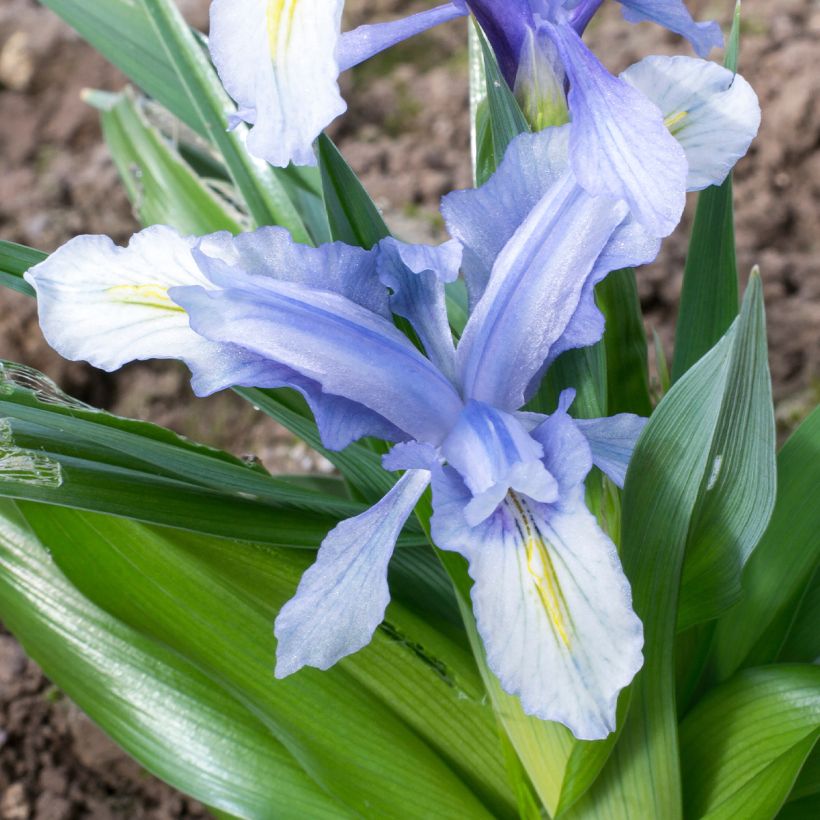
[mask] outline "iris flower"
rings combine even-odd
[[[224,232],[195,239],[161,226],[145,229],[123,249],[101,236],[77,237],[25,276],[37,292],[41,326],[50,344],[62,354],[111,371],[134,359],[177,358],[188,364],[200,396],[231,386],[291,387],[306,396],[326,447],[339,450],[364,435],[395,442],[383,467],[404,473],[382,502],[331,531],[276,624],[278,677],[309,665],[324,669],[368,643],[390,600],[385,571],[399,533],[428,484],[433,488],[432,536],[439,548],[459,552],[469,561],[475,615],[490,666],[508,692],[518,695],[527,713],[566,724],[580,739],[602,738],[614,728],[616,699],[641,666],[642,630],[613,544],[584,504],[584,481],[594,463],[620,486],[643,420],[630,415],[579,421],[569,415],[573,392],[565,391],[552,415],[537,415],[523,410],[550,365],[563,351],[596,343],[603,333],[603,318],[594,303],[594,286],[611,270],[654,260],[661,241],[640,224],[625,201],[590,194],[576,179],[568,148],[574,123],[516,138],[495,175],[480,189],[449,194],[442,209],[453,240],[436,248],[386,239],[370,251],[334,242],[317,248],[296,244],[284,229],[268,228],[234,237]],[[681,58],[652,58],[634,68],[626,81],[659,89],[661,110],[689,112],[678,133],[687,155],[693,186],[725,175],[749,144],[754,93],[721,67],[701,62],[698,84],[677,83]],[[448,323],[443,289],[464,270],[470,293],[470,318],[456,345]],[[410,321],[425,352],[413,345],[391,320],[396,314]]]
[[[571,157],[577,179],[589,192],[626,200],[647,229],[659,236],[668,235],[678,223],[684,206],[686,167],[684,156],[654,103],[624,79],[613,77],[587,48],[580,36],[603,0],[457,0],[394,22],[369,25],[341,34],[343,0],[214,0],[211,12],[210,51],[225,87],[240,107],[231,123],[246,121],[253,125],[247,138],[250,152],[276,165],[316,163],[312,143],[321,130],[347,109],[338,87],[339,74],[404,39],[446,21],[472,12],[489,38],[508,83],[516,89],[535,126],[562,124],[571,116],[575,124]],[[695,23],[681,0],[620,0],[628,21],[652,20],[688,38],[702,57],[723,42],[717,23]]]

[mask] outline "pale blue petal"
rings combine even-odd
[[[571,175],[567,175],[542,198],[498,256],[489,284],[468,322],[457,351],[464,395],[509,411],[518,410],[525,402],[525,393],[533,378],[540,372],[554,345],[558,343],[576,312],[587,281],[598,270],[599,260],[628,211],[625,204],[600,197],[592,197],[580,188]]]
[[[433,27],[468,14],[463,2],[452,2],[393,21],[382,23],[363,25],[342,35],[337,52],[337,58],[342,72],[363,62],[382,51]]]
[[[491,517],[477,527],[470,527],[462,513],[471,495],[454,471],[446,468],[433,475],[434,516],[431,523],[434,542],[441,548],[457,551],[468,559],[470,576],[475,580],[471,595],[479,632],[486,648],[488,664],[508,693],[519,696],[525,713],[566,725],[580,740],[600,740],[614,730],[618,695],[642,666],[642,624],[632,610],[630,586],[620,566],[615,547],[583,504],[581,489],[560,508],[537,504],[522,496],[510,496]]]
[[[214,341],[234,344],[286,367],[319,384],[325,393],[340,396],[367,407],[415,439],[435,444],[440,442],[457,419],[463,403],[449,381],[390,322],[341,295],[267,277],[254,277],[253,282],[242,283],[242,288],[213,291],[195,287],[174,289],[173,299],[187,310],[193,330]]]
[[[281,3],[264,3],[259,0],[214,0],[211,6],[209,49],[223,85],[237,103],[242,116],[253,125],[246,139],[249,152],[277,166],[285,166],[291,161],[299,165],[312,165],[316,162],[312,146],[315,139],[327,125],[346,110],[337,82],[339,71],[336,55],[339,40],[343,0],[287,0]]]
[[[755,92],[744,78],[712,62],[686,57],[652,56],[628,68],[621,76],[651,100],[660,110],[669,129],[684,149],[688,164],[687,186],[689,190],[700,190],[723,182],[738,160],[745,155],[759,128],[761,117],[760,106]]]
[[[426,471],[412,471],[405,474],[382,500],[362,514],[339,524],[323,541],[314,564],[303,575],[295,595],[280,611],[275,624],[277,647],[276,678],[283,678],[306,666],[327,669],[342,658],[366,646],[383,618],[390,598],[387,580],[387,566],[402,528],[431,479]]]
[[[569,173],[569,126],[548,129],[534,134],[522,134],[511,142],[498,169],[483,186],[477,189],[455,191],[442,199],[442,212],[449,233],[464,245],[464,270],[472,308],[483,294],[498,255],[543,196],[562,178]]]
[[[421,469],[431,471],[435,469],[437,465],[441,463],[441,457],[440,450],[432,445],[411,441],[396,444],[389,452],[382,457],[382,465],[385,470],[391,471]]]
[[[542,445],[544,453],[543,463],[558,482],[560,497],[564,499],[572,497],[574,490],[584,482],[593,464],[593,456],[590,445],[576,420],[569,415],[568,411],[575,397],[575,390],[571,389],[562,392],[557,410],[543,421],[531,432],[531,436]]]
[[[473,496],[465,508],[465,517],[471,525],[478,524],[492,514],[511,489],[523,493],[536,500],[548,502],[558,500],[558,486],[556,480],[547,470],[542,462],[543,448],[526,430],[516,417],[479,402],[471,401],[466,406],[458,422],[443,443],[441,450],[449,465],[460,474]]]
[[[634,23],[645,21],[654,22],[688,39],[700,57],[706,57],[713,48],[723,47],[723,38],[720,27],[717,22],[695,22],[682,0],[618,0],[622,4],[625,19]]]
[[[572,119],[570,154],[573,170],[580,184],[592,194],[609,196],[627,201],[636,219],[654,236],[665,237],[678,225],[685,202],[687,164],[682,148],[666,128],[658,108],[628,83],[612,76],[588,49],[571,26],[544,24],[561,52],[570,82],[569,102]]]
[[[621,414],[609,418],[591,419],[578,419],[575,423],[588,440],[595,466],[602,470],[618,487],[623,487],[628,466],[637,441],[648,419],[631,414]]]
[[[490,42],[502,73],[511,88],[514,84],[522,49],[528,32],[534,25],[533,10],[531,0],[468,0],[469,7]]]
[[[462,255],[462,247],[455,239],[440,246],[410,245],[388,237],[379,244],[378,269],[380,282],[391,289],[390,306],[393,313],[408,319],[418,335],[428,356],[449,379],[455,380],[455,350],[447,313],[443,284],[454,281],[458,276]]]
[[[195,256],[202,272],[215,285],[223,288],[240,287],[257,283],[264,286],[264,280],[271,279],[302,284],[309,287],[337,293],[365,308],[386,318],[390,317],[387,291],[379,279],[377,269],[377,252],[366,250],[339,242],[327,243],[314,247],[294,242],[289,232],[281,227],[263,227],[253,232],[235,235],[225,232],[205,236],[197,245]]]

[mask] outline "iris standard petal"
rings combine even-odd
[[[522,134],[511,142],[499,167],[481,188],[452,192],[442,199],[442,212],[449,233],[464,245],[464,270],[472,308],[482,296],[499,253],[545,194],[569,172],[569,125],[547,129],[534,134]]]
[[[470,9],[490,42],[502,73],[510,87],[514,86],[522,48],[529,29],[533,28],[535,24],[530,0],[467,0]]]
[[[219,354],[220,346],[202,338],[190,329],[187,314],[168,295],[169,288],[180,285],[208,285],[207,280],[198,269],[191,252],[196,240],[180,236],[174,229],[156,225],[136,234],[126,248],[118,247],[106,236],[80,236],[63,245],[46,260],[28,271],[25,277],[37,293],[41,328],[49,344],[66,359],[86,361],[104,370],[112,371],[133,360],[160,358],[182,359],[195,367]]]
[[[623,487],[628,466],[638,439],[648,419],[631,414],[620,414],[612,417],[596,419],[579,419],[574,422],[589,442],[594,463],[602,471],[619,487]]]
[[[622,6],[625,19],[634,23],[645,21],[652,21],[688,39],[700,57],[706,57],[713,47],[721,48],[723,44],[723,38],[720,27],[717,22],[695,22],[682,0],[619,0]]]
[[[544,23],[560,52],[570,81],[569,104],[572,120],[570,155],[573,170],[580,184],[592,194],[609,196],[627,201],[636,219],[654,236],[667,236],[678,224],[684,208],[687,166],[683,150],[664,125],[659,109],[626,81],[613,76],[587,48],[571,26]]]
[[[630,588],[619,563],[615,546],[598,526],[593,515],[584,506],[580,489],[573,504],[557,509],[512,493],[495,514],[477,527],[470,528],[461,513],[470,495],[453,471],[444,470],[434,477],[433,538],[440,548],[458,551],[468,559],[473,580],[472,599],[479,632],[487,651],[488,664],[506,691],[520,697],[525,713],[566,725],[580,740],[602,739],[615,729],[617,696],[642,666],[642,624],[632,610]]]
[[[411,245],[389,238],[380,242],[377,265],[380,283],[391,289],[390,308],[393,313],[409,320],[420,339],[428,356],[451,381],[456,382],[455,349],[448,319],[443,284],[454,281],[458,276],[462,257],[462,245],[454,239],[439,246]]]
[[[344,71],[363,62],[384,50],[433,27],[468,14],[464,0],[452,2],[390,22],[363,25],[353,30],[342,34],[337,53],[340,70]]]
[[[276,678],[283,678],[306,666],[327,669],[343,657],[357,651],[369,643],[375,630],[382,621],[390,598],[387,579],[387,566],[402,528],[430,480],[428,471],[408,471],[382,500],[362,514],[339,524],[324,540],[318,552],[316,562],[304,573],[294,596],[280,611],[275,624],[277,647]]]
[[[464,510],[465,518],[471,526],[477,525],[493,513],[511,489],[521,492],[538,501],[550,502],[558,499],[558,483],[541,462],[545,451],[516,417],[479,402],[471,401],[466,406],[455,426],[443,443],[441,450],[449,465],[459,473],[472,495]]]
[[[301,284],[258,277],[251,283],[242,283],[242,287],[212,291],[197,287],[175,289],[172,298],[187,310],[193,328],[208,339],[239,346],[293,370],[319,384],[325,393],[341,396],[367,407],[413,438],[435,444],[440,442],[455,422],[463,403],[447,378],[407,340],[390,322],[337,293],[310,288]]]
[[[744,78],[715,63],[694,58],[651,56],[630,67],[620,76],[646,96],[659,108],[670,131],[683,147],[688,164],[687,188],[697,190],[722,183],[739,159],[744,156],[757,133],[761,119],[760,106],[755,92]]]
[[[248,151],[276,166],[285,166],[291,161],[299,165],[316,164],[312,144],[323,129],[347,109],[337,83],[339,70],[335,52],[339,41],[343,0],[214,0],[211,9],[209,49],[223,85],[237,103],[244,119],[252,124],[247,140]]]
[[[552,348],[561,338],[578,307],[583,289],[614,233],[628,213],[625,203],[591,196],[579,187],[571,175],[567,175],[540,200],[498,256],[487,288],[471,315],[457,350],[457,359],[465,398],[476,399],[511,412],[523,406],[527,389],[546,361]]]

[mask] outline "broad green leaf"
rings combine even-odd
[[[379,211],[355,174],[330,138],[321,133],[317,143],[317,152],[323,186],[325,203],[332,239],[369,249],[391,234]]]
[[[670,390],[653,415],[639,441],[628,472],[624,494],[621,545],[621,559],[632,586],[634,608],[645,624],[645,664],[633,685],[632,706],[619,741],[601,776],[568,816],[590,818],[655,817],[674,820],[682,813],[674,678],[678,590],[688,538],[703,486],[708,486],[714,465],[713,443],[722,439],[736,414],[749,419],[752,409],[769,399],[760,382],[759,368],[749,368],[750,354],[765,343],[765,331],[760,317],[762,298],[759,278],[752,278],[739,321],[716,346]],[[754,448],[746,438],[759,432],[741,427],[728,446]],[[745,477],[745,490],[754,495],[766,477]],[[733,520],[731,507],[724,512],[729,521]]]
[[[672,380],[677,380],[709,350],[724,334],[737,316],[739,301],[739,287],[735,244],[732,175],[721,185],[711,187],[700,193],[686,263],[677,324],[672,372]],[[727,67],[736,72],[739,44],[740,18],[740,4],[738,2],[726,57]]]
[[[236,234],[241,230],[237,215],[230,213],[226,202],[219,201],[155,127],[150,126],[139,108],[139,103],[133,94],[127,91],[116,97],[108,109],[100,112],[104,136],[125,188],[140,221],[145,226],[159,224],[170,225],[184,235],[194,235],[226,230]]]
[[[816,502],[816,491],[820,483],[820,407],[803,423],[784,446],[777,459],[777,501],[769,527],[745,568],[742,578],[743,599],[718,621],[712,660],[715,675],[720,680],[727,678],[739,667],[773,662],[777,658],[801,599],[820,561],[820,509]]]
[[[130,626],[168,645],[250,709],[316,781],[343,804],[365,816],[456,817],[509,816],[510,800],[491,710],[482,702],[482,687],[469,653],[394,601],[370,646],[324,673],[310,668],[282,681],[273,679],[275,641],[270,628],[278,608],[291,596],[311,557],[302,553],[154,529],[121,519],[25,504],[24,513],[58,565],[85,595]]]
[[[787,797],[820,732],[820,666],[781,665],[746,670],[708,694],[681,724],[681,755],[686,817],[714,820],[768,820],[775,816]]]
[[[719,615],[739,598],[741,576],[744,565],[766,530],[774,507],[776,491],[775,424],[767,356],[765,319],[760,277],[753,273],[744,303],[743,317],[728,367],[721,409],[711,440],[706,472],[703,477],[690,524],[679,604],[679,627],[683,628]]]
[[[776,816],[776,820],[815,820],[820,814],[820,796],[813,796],[807,798],[787,803]]]
[[[815,745],[811,753],[802,768],[789,796],[789,801],[797,800],[816,795],[820,795],[820,746]]]
[[[0,240],[0,285],[13,289],[26,295],[34,296],[34,289],[23,279],[23,275],[29,268],[45,259],[47,254],[22,245],[6,241]]]
[[[635,273],[634,269],[624,269],[610,273],[596,288],[596,300],[606,319],[605,332],[603,342],[606,354],[607,414],[632,413],[643,416],[650,416],[652,409],[649,390],[649,379],[646,335],[642,317]]]
[[[10,501],[0,502],[0,617],[52,680],[146,769],[202,802],[240,817],[331,818],[354,816],[330,798],[249,710],[182,657],[113,618],[83,597],[62,575]]]
[[[225,453],[193,443],[155,425],[124,419],[87,407],[65,395],[53,383],[34,370],[10,363],[0,363],[0,495],[106,512],[197,531],[314,549],[331,527],[342,518],[357,514],[363,508],[353,502],[276,478]]]
[[[820,570],[816,571],[796,609],[783,644],[778,655],[778,660],[788,662],[809,662],[816,663],[820,662],[820,630],[816,627],[820,620]]]

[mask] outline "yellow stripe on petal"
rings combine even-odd
[[[168,294],[168,288],[160,285],[147,283],[140,285],[120,285],[107,288],[106,292],[113,300],[122,304],[136,305],[184,313],[183,309],[172,301]]]
[[[266,16],[269,46],[272,59],[276,59],[281,48],[287,48],[293,26],[298,0],[268,0]]]
[[[556,633],[565,647],[569,649],[571,643],[569,633],[571,621],[566,601],[560,586],[548,545],[538,528],[527,507],[513,492],[509,496],[515,510],[515,517],[525,536],[525,546],[528,571],[535,584],[541,602]]]
[[[689,113],[688,111],[681,111],[667,117],[664,121],[664,125],[673,135],[680,129],[675,126],[678,126],[688,117]]]

